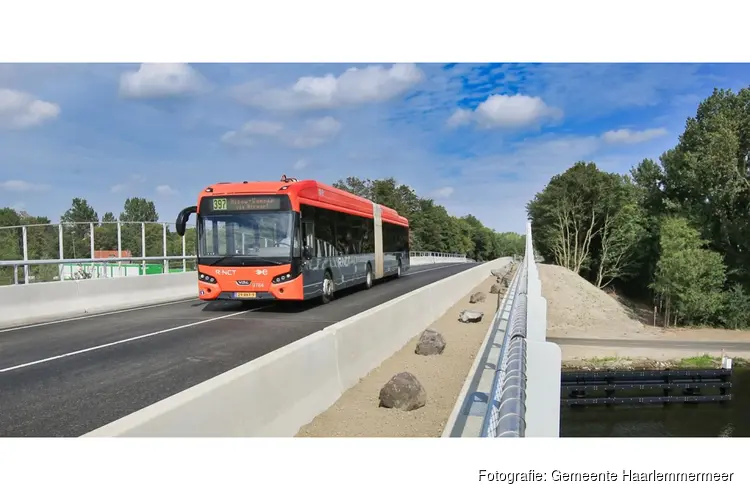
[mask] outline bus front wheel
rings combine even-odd
[[[322,303],[326,304],[332,301],[334,297],[334,284],[331,273],[328,271],[326,271],[323,282],[323,294],[321,298]]]

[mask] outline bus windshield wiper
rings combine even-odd
[[[224,256],[220,257],[210,264],[210,265],[214,266],[219,265],[219,263],[226,261],[224,260],[230,259],[235,257],[237,256],[231,255],[226,255],[228,256]]]
[[[254,261],[259,261],[268,263],[272,265],[280,265],[289,264],[287,263],[273,260],[264,258],[259,258],[253,257],[252,260],[254,264],[256,262]]]

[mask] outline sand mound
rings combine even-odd
[[[547,301],[547,331],[549,337],[602,338],[610,338],[622,336],[652,335],[656,333],[656,329],[649,328],[637,320],[632,318],[627,309],[614,298],[573,272],[561,266],[540,264],[539,271],[542,284],[542,293]]]

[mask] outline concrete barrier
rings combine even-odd
[[[7,328],[119,310],[154,304],[187,299],[198,296],[197,276],[195,272],[162,274],[104,279],[74,280],[60,282],[5,286],[0,287],[0,328]]]
[[[19,285],[0,286],[0,329],[22,326],[132,308],[198,297],[198,285],[196,272],[186,272],[151,275],[93,279]],[[467,262],[466,259],[446,257],[414,257],[411,266],[418,266],[436,263],[455,263]]]
[[[507,258],[483,264],[418,289],[326,328],[250,362],[86,434],[85,437],[110,436],[190,437],[207,436],[251,436],[282,437],[295,435],[299,429],[335,403],[342,394],[441,316],[449,306],[458,301],[489,275],[490,270],[511,260]]]

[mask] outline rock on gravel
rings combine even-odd
[[[408,372],[402,372],[393,376],[381,389],[379,395],[380,406],[387,408],[391,408],[406,411],[413,411],[426,405],[427,395],[425,389],[416,377],[412,374]]]
[[[488,277],[462,297],[430,325],[423,326],[440,333],[451,347],[438,356],[425,356],[415,355],[415,349],[423,329],[416,330],[413,337],[405,346],[346,391],[339,400],[309,423],[301,427],[296,436],[303,437],[440,437],[469,371],[487,332],[485,322],[456,325],[456,317],[464,309],[471,294],[488,290],[495,277]],[[417,377],[429,396],[429,404],[414,411],[396,411],[379,406],[379,391],[394,373],[409,372]],[[483,303],[475,304],[472,308],[492,317],[498,308],[495,300],[488,300]]]
[[[502,268],[498,269],[493,269],[491,272],[492,275],[498,278],[504,277],[507,272],[508,272],[507,267]]]
[[[442,354],[446,346],[446,342],[443,336],[438,332],[431,329],[426,329],[420,336],[415,350],[415,354],[428,356],[433,355],[438,355]]]
[[[482,292],[476,292],[470,296],[469,302],[473,304],[476,303],[480,303],[485,301],[486,299],[486,295]]]
[[[499,294],[503,292],[503,288],[500,283],[494,283],[490,289],[490,293],[493,294]]]
[[[483,312],[470,310],[463,310],[459,315],[459,321],[465,323],[474,323],[481,322],[484,314]]]

